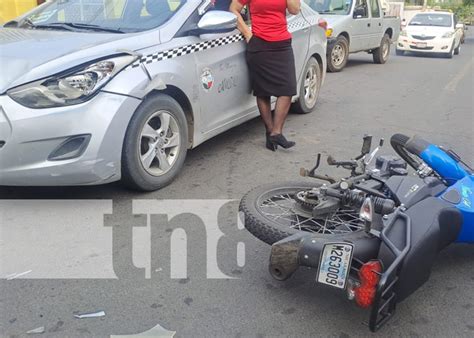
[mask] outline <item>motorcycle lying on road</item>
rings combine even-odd
[[[329,176],[316,173],[321,157],[318,153],[316,166],[310,170],[301,169],[301,176],[316,178],[328,182],[323,184],[310,182],[292,182],[264,185],[251,190],[241,199],[240,210],[244,216],[245,227],[256,237],[272,246],[269,267],[271,275],[278,280],[286,280],[301,266],[317,268],[316,281],[345,291],[349,299],[354,300],[361,308],[370,308],[369,329],[375,332],[393,316],[397,304],[413,293],[427,281],[438,252],[453,242],[474,242],[474,172],[455,152],[428,142],[417,136],[410,138],[401,134],[394,134],[389,142],[400,157],[385,155],[376,157],[383,140],[375,150],[371,150],[372,136],[365,136],[361,154],[351,161],[336,161],[332,156],[328,156],[328,165],[350,169],[350,177],[338,180]],[[407,164],[415,170],[415,175],[408,175]]]

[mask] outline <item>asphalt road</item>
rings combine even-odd
[[[452,245],[441,253],[426,284],[398,307],[396,316],[378,334],[371,334],[363,323],[369,316],[346,299],[343,293],[314,284],[315,271],[301,270],[286,282],[274,281],[267,271],[269,247],[237,227],[237,201],[256,184],[298,179],[299,167],[313,164],[318,151],[342,159],[357,155],[365,132],[388,139],[393,133],[418,134],[434,142],[451,146],[470,163],[474,163],[473,68],[474,37],[470,34],[459,56],[451,60],[433,57],[395,56],[393,52],[387,65],[374,65],[369,54],[352,55],[345,71],[335,74],[328,74],[316,110],[309,115],[291,115],[286,125],[286,134],[298,144],[293,150],[273,153],[264,148],[264,131],[258,118],[223,134],[190,151],[183,171],[173,184],[157,192],[143,194],[123,190],[118,183],[99,187],[53,188],[5,188],[1,190],[3,210],[2,219],[11,223],[1,238],[3,272],[19,273],[32,271],[16,279],[0,281],[1,335],[24,335],[27,330],[45,326],[44,336],[102,336],[132,334],[148,330],[158,324],[177,333],[177,337],[194,336],[198,337],[355,336],[474,336],[474,245]],[[186,212],[168,223],[137,235],[154,243],[149,251],[129,245],[131,225],[143,225],[144,218],[131,216],[132,199],[135,210],[157,210],[156,199],[195,200],[175,202],[174,207],[184,212],[201,200],[230,200],[218,211],[219,227],[227,235],[217,247],[217,261],[220,270],[234,279],[207,279],[206,272],[204,226],[196,216]],[[187,278],[170,278],[169,237],[171,230],[180,227],[185,228],[189,244]],[[90,225],[97,223],[101,226],[103,210],[110,211],[113,202],[114,215],[107,224],[117,224],[113,246],[109,239],[102,248],[93,246],[101,241]],[[106,317],[91,319],[74,319],[73,313],[104,310]],[[138,251],[133,261],[139,261],[149,253],[147,269],[137,270],[131,264],[131,250]],[[236,258],[237,242],[245,243],[245,262]],[[336,173],[323,164],[321,171]],[[387,141],[384,152],[391,152]],[[174,277],[182,275],[174,270]]]

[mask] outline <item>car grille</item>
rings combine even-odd
[[[410,48],[414,50],[431,50],[435,47],[419,47],[412,45],[410,45]]]
[[[437,36],[432,36],[416,35],[412,35],[412,38],[419,40],[431,40],[435,38]]]

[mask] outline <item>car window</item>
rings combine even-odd
[[[314,10],[320,13],[329,14],[341,15],[345,15],[349,14],[352,4],[352,0],[304,0],[305,3]]]
[[[33,11],[30,15],[26,17],[28,22],[36,26],[42,26],[54,24],[65,23],[76,25],[89,25],[118,30],[125,32],[134,32],[146,30],[161,26],[171,18],[186,2],[186,0],[70,0],[66,1],[60,0],[54,0]]]
[[[228,11],[230,7],[232,0],[215,0],[213,4],[212,10],[219,10]]]
[[[368,9],[367,0],[356,0],[355,6],[354,8],[354,12],[356,12],[360,14],[360,17],[365,18],[369,17],[368,16]]]
[[[447,27],[451,27],[452,23],[452,19],[450,14],[427,13],[421,13],[414,16],[409,23],[409,26],[432,26]]]
[[[370,0],[371,15],[373,18],[377,18],[380,17],[380,13],[379,0]]]

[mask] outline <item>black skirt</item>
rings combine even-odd
[[[291,44],[291,39],[274,42],[266,41],[253,35],[247,46],[246,56],[250,74],[252,88],[254,96],[263,97],[273,96],[277,97],[282,96],[293,96],[297,94],[296,81],[295,64],[293,50]]]

